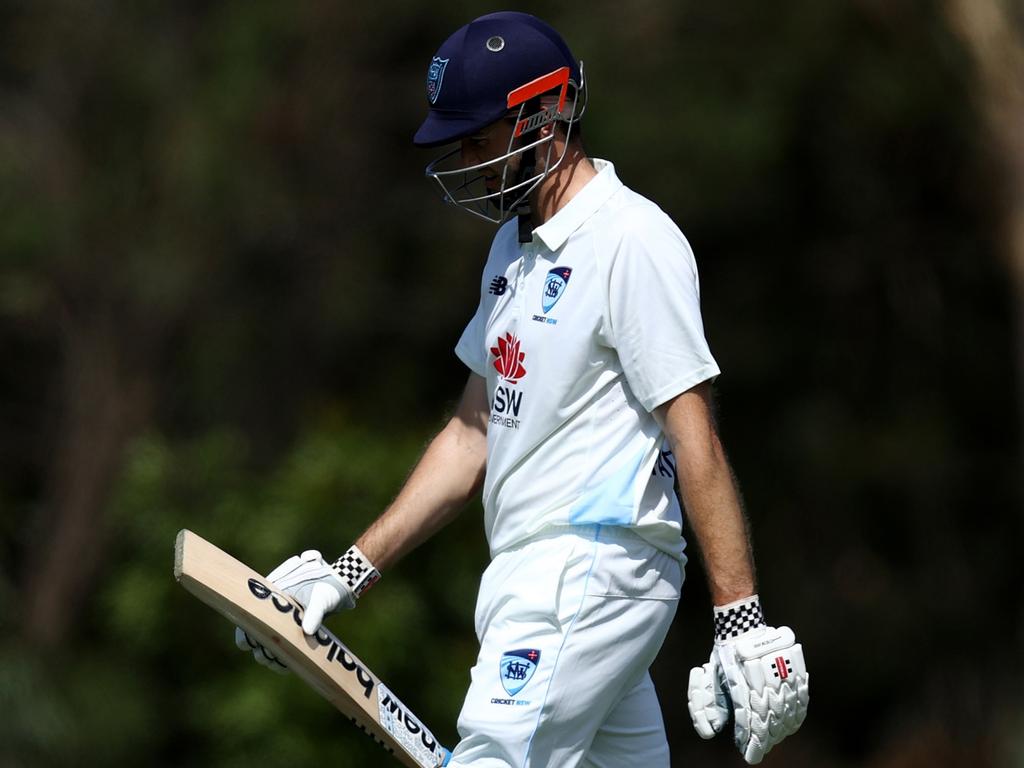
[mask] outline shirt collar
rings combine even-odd
[[[533,230],[533,235],[539,238],[549,250],[556,251],[623,185],[617,177],[612,163],[604,160],[592,159],[597,173],[568,203],[546,222]]]

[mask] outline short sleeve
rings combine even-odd
[[[455,348],[455,354],[472,372],[485,377],[487,361],[484,347],[485,321],[482,301],[478,306],[473,316],[465,328]]]
[[[489,354],[485,343],[487,328],[488,315],[490,308],[487,304],[489,286],[493,275],[504,271],[504,267],[497,264],[503,259],[502,254],[518,251],[513,238],[518,238],[518,223],[515,218],[500,226],[491,244],[487,260],[481,275],[480,290],[480,299],[475,313],[464,330],[455,348],[455,354],[472,372],[486,378]]]
[[[612,238],[615,245],[609,270],[607,318],[611,341],[617,352],[629,386],[643,407],[649,411],[696,385],[721,373],[705,339],[700,309],[699,282],[695,259],[689,245],[679,230],[659,208],[645,206],[622,213],[617,223],[618,233]]]

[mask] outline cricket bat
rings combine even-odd
[[[448,764],[450,753],[438,743],[430,731],[337,637],[323,627],[312,637],[306,636],[301,629],[303,609],[293,598],[276,589],[256,572],[191,531],[182,529],[176,537],[174,575],[184,588],[238,626],[285,664],[289,670],[303,680],[408,768],[437,768]]]

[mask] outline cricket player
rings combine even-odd
[[[450,36],[428,63],[427,116],[413,139],[421,147],[453,147],[426,168],[449,202],[499,225],[481,274],[479,304],[454,350],[470,373],[454,415],[429,446],[394,501],[345,554],[329,563],[315,549],[290,558],[267,577],[306,606],[303,631],[313,634],[326,613],[353,606],[386,569],[453,519],[480,492],[492,561],[482,577],[475,617],[480,649],[458,724],[460,738],[449,765],[478,768],[668,768],[670,756],[660,709],[649,672],[676,611],[686,563],[684,529],[699,542],[714,607],[714,643],[708,663],[692,669],[687,688],[692,722],[706,739],[732,725],[734,741],[751,765],[802,724],[808,703],[808,674],[792,629],[766,625],[758,595],[747,528],[735,480],[715,430],[711,384],[720,371],[704,337],[695,257],[678,227],[656,205],[622,184],[612,163],[587,157],[579,132],[587,93],[583,67],[554,28],[525,13],[502,12],[479,17]],[[235,640],[264,664],[281,666],[239,631]]]

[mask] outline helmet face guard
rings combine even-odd
[[[573,126],[582,117],[586,107],[586,87],[582,62],[579,62],[580,83],[573,81],[569,66],[562,67],[509,92],[505,119],[515,122],[505,153],[480,163],[465,167],[461,161],[461,147],[457,146],[428,165],[425,174],[439,185],[444,201],[492,223],[500,224],[508,220],[526,204],[529,196],[564,160]],[[555,158],[554,131],[543,137],[529,136],[544,126],[559,121],[566,125],[566,143]],[[487,170],[501,168],[498,190],[492,191],[487,187]],[[568,91],[571,85],[573,92],[570,103]],[[557,101],[549,95],[557,90]]]

